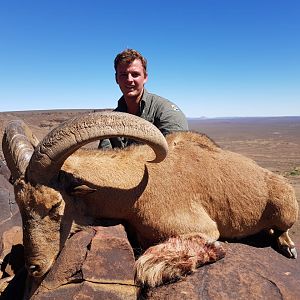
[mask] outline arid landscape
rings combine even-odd
[[[253,159],[260,165],[276,173],[283,175],[291,183],[295,190],[298,202],[300,203],[300,117],[271,117],[267,118],[227,118],[207,119],[203,118],[195,119],[189,119],[189,125],[191,130],[205,133],[223,148],[240,153]],[[29,126],[38,139],[42,139],[45,134],[65,120],[89,110],[62,110],[60,111],[41,111],[19,112],[4,112],[0,113],[0,135],[2,140],[4,128],[10,120],[21,119],[25,121]],[[290,231],[292,239],[296,241],[296,245],[299,254],[300,244],[300,222],[298,218],[297,222]],[[0,159],[4,162],[3,152],[1,148],[0,155]],[[153,293],[151,299],[158,299]],[[96,143],[88,145],[94,147]]]

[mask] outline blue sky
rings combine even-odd
[[[165,97],[176,103],[188,117],[277,116],[300,115],[300,2],[296,0],[292,1],[274,0],[224,0],[188,1],[150,0],[128,1],[74,0],[70,1],[56,0],[0,0],[0,111],[77,108],[113,108],[121,94],[114,80],[113,60],[116,54],[126,48],[136,48],[148,59],[149,77],[146,87],[149,91]]]

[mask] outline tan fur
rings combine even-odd
[[[84,222],[78,215],[86,215],[97,218],[111,218],[124,220],[130,225],[142,247],[146,248],[171,238],[194,233],[211,243],[220,238],[240,238],[254,234],[264,229],[274,229],[284,233],[279,243],[284,244],[287,240],[287,231],[296,221],[298,214],[298,206],[293,189],[284,178],[258,166],[255,162],[241,155],[220,149],[216,144],[204,135],[190,132],[182,132],[168,135],[169,153],[166,159],[158,164],[145,162],[154,158],[150,148],[146,146],[135,146],[121,151],[79,150],[65,161],[58,181],[51,187],[44,187],[45,192],[39,187],[16,186],[16,198],[24,198],[18,200],[21,210],[23,221],[34,217],[34,213],[45,216],[54,205],[54,210],[63,211],[63,216],[50,219],[51,223],[64,223],[57,239],[57,231],[52,230],[59,225],[41,225],[51,229],[45,233],[39,225],[35,231],[29,229],[33,240],[38,240],[40,244],[35,243],[35,254],[42,255],[46,250],[49,261],[54,259],[68,235],[72,222]],[[184,263],[180,262],[182,271],[175,271],[175,266],[167,267],[166,256],[161,256],[159,265],[152,259],[143,266],[144,257],[139,261],[136,281],[154,286],[189,272],[203,262],[207,262],[207,258],[201,258],[184,271]],[[43,247],[39,235],[39,229],[42,235],[53,235],[51,242],[56,245],[48,250]],[[42,276],[48,269],[43,265],[34,276]],[[26,195],[21,194],[28,188],[38,190]],[[159,268],[155,272],[155,276],[147,272],[152,268]],[[293,242],[288,240],[288,248],[294,248]],[[29,201],[29,207],[20,203]],[[35,255],[29,259],[34,264]],[[60,202],[57,207],[53,204]],[[216,259],[222,256],[217,254]]]
[[[184,276],[193,272],[200,266],[204,264],[213,262],[224,257],[225,251],[219,242],[208,243],[198,234],[194,234],[192,235],[183,235],[179,237],[170,238],[163,243],[148,248],[145,252],[137,261],[135,265],[136,272],[135,275],[137,284],[142,285],[146,285],[152,287],[165,283],[169,281],[179,279]]]

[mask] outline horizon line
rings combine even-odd
[[[107,111],[111,111],[114,109],[112,108],[102,108],[104,109],[98,108],[60,108],[54,109],[56,108],[52,109],[40,109],[22,110],[0,111],[0,113],[34,113],[59,112],[73,111],[76,112],[90,112]],[[238,115],[234,116],[203,116],[191,117],[187,116],[186,118],[190,120],[194,120],[215,119],[226,119],[247,118],[296,118],[300,117],[300,115],[268,115],[246,116],[241,116]]]

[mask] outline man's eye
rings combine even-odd
[[[140,74],[138,73],[132,73],[132,77],[136,78],[140,76]]]

